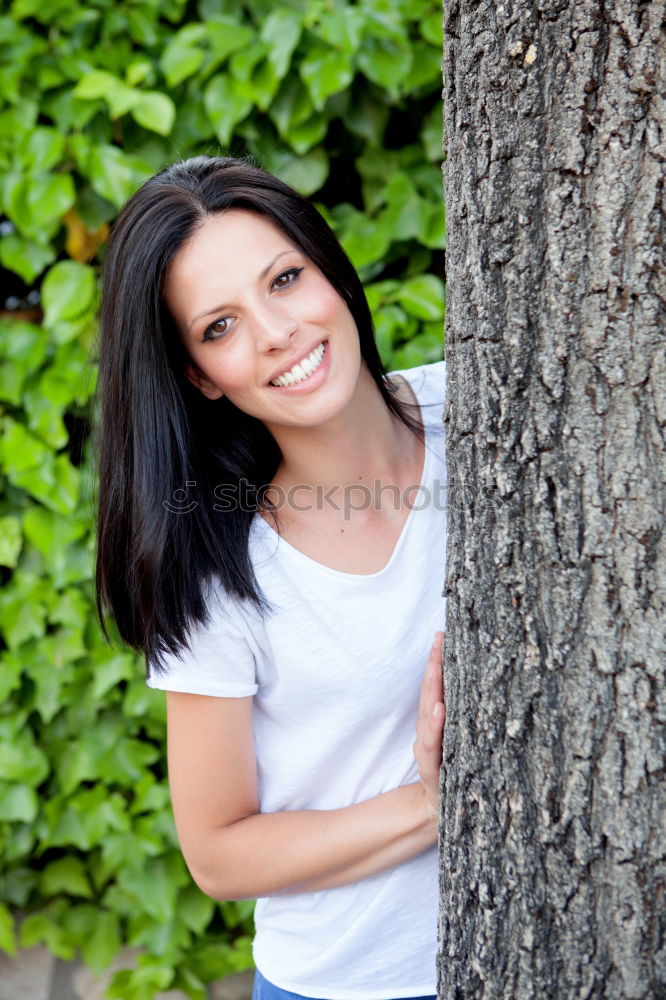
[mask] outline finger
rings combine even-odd
[[[443,734],[444,712],[443,704],[439,703],[434,707],[433,711],[428,719],[422,718],[417,725],[417,738],[415,742],[416,752],[420,762],[426,764],[429,758],[436,758],[438,764],[441,756]]]
[[[431,715],[423,729],[422,736],[422,742],[425,750],[430,754],[434,751],[441,752],[441,747],[443,730],[444,714],[444,707],[442,703],[437,703],[433,708]]]
[[[430,690],[431,702],[431,707],[444,701],[444,693],[443,670],[442,656],[444,633],[439,632],[436,638],[436,661],[433,665],[432,674],[432,681]]]
[[[442,631],[435,634],[427,659],[419,696],[419,712],[427,711],[431,709],[432,705],[426,706],[427,701],[432,702],[431,694],[434,682],[435,690],[438,690],[437,681],[438,677],[441,676],[441,647],[443,636]]]
[[[428,717],[431,713],[435,704],[442,701],[442,649],[443,633],[439,632],[435,634],[426,666],[424,681],[419,702],[419,711]]]
[[[427,659],[420,687],[418,710],[419,714],[423,714],[426,710],[426,705],[431,684],[432,670],[432,648]]]

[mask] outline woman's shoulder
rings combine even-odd
[[[259,650],[257,644],[257,620],[261,620],[260,612],[246,600],[239,599],[225,592],[219,579],[206,584],[205,600],[207,612],[205,622],[192,623],[188,631],[187,642],[175,652],[164,653],[160,663],[150,663],[147,683],[151,687],[165,690],[224,697],[240,697],[256,693],[255,664]]]
[[[420,405],[430,405],[443,404],[445,399],[446,383],[446,364],[444,360],[432,363],[421,365],[414,368],[392,371],[389,375],[390,379],[397,376],[404,378],[412,389]]]

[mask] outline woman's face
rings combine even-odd
[[[267,426],[315,426],[335,416],[353,397],[362,363],[357,329],[350,310],[320,270],[266,217],[246,210],[232,209],[208,218],[178,252],[169,266],[164,297],[191,360],[186,375],[211,400],[225,395],[239,409],[261,420]]]

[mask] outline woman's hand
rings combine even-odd
[[[416,726],[417,737],[413,745],[413,750],[418,766],[421,782],[424,789],[427,807],[435,820],[439,816],[439,778],[442,759],[442,749],[443,731],[446,715],[444,696],[442,670],[442,648],[444,632],[437,632],[428,659],[420,691],[419,706],[419,713]]]

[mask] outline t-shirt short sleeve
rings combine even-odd
[[[162,690],[222,697],[242,697],[254,695],[258,688],[256,681],[256,659],[244,617],[233,600],[229,601],[214,600],[210,610],[210,621],[206,627],[198,626],[192,629],[188,647],[181,649],[178,654],[165,654],[162,669],[151,663],[147,682],[150,687]]]

